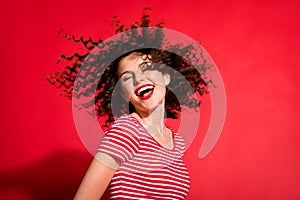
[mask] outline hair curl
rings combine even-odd
[[[62,95],[67,97],[67,99],[88,97],[95,94],[95,101],[90,101],[83,103],[80,109],[95,106],[96,116],[106,116],[106,126],[115,120],[114,114],[118,116],[126,113],[130,113],[134,111],[133,107],[129,102],[125,102],[120,95],[120,89],[118,86],[117,68],[120,60],[131,53],[136,52],[147,56],[152,64],[148,66],[148,69],[155,70],[170,74],[171,81],[166,89],[165,106],[167,117],[172,118],[177,118],[181,110],[182,105],[192,108],[197,109],[201,102],[192,94],[197,94],[201,96],[208,92],[208,85],[210,82],[205,75],[210,66],[202,52],[195,52],[196,50],[192,44],[188,45],[177,44],[175,45],[169,44],[164,37],[163,29],[143,29],[140,33],[137,28],[150,27],[156,27],[163,28],[164,23],[161,21],[154,25],[150,25],[150,17],[146,12],[150,8],[145,8],[140,22],[134,22],[129,29],[125,29],[125,25],[121,24],[117,17],[113,17],[113,28],[115,34],[126,32],[125,36],[117,41],[102,42],[102,40],[94,41],[90,38],[86,40],[82,36],[78,39],[65,33],[61,30],[59,33],[65,38],[81,44],[86,48],[87,52],[83,54],[74,53],[72,56],[61,55],[58,61],[65,60],[71,62],[71,65],[65,66],[62,72],[57,72],[48,76],[46,80],[56,87],[62,89]],[[152,45],[154,44],[162,48],[143,48],[147,43]],[[182,76],[174,75],[170,67],[181,74]],[[173,52],[179,51],[185,54],[184,58]],[[197,66],[193,66],[189,61],[196,61]],[[116,60],[115,55],[121,55]],[[190,86],[184,84],[187,80]],[[177,96],[171,91],[176,91]]]

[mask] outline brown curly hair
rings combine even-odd
[[[84,98],[95,94],[95,100],[83,103],[80,109],[85,108],[95,107],[95,114],[100,117],[106,116],[106,126],[115,120],[115,116],[133,112],[134,108],[130,102],[125,102],[121,96],[120,88],[118,86],[117,68],[121,59],[133,52],[137,52],[143,55],[147,55],[147,59],[151,60],[151,65],[146,65],[145,70],[157,70],[161,72],[170,74],[171,81],[166,89],[165,106],[166,114],[168,118],[177,118],[181,110],[181,106],[197,109],[201,103],[194,95],[195,93],[199,97],[208,92],[208,85],[210,82],[204,74],[210,66],[201,52],[195,52],[196,50],[192,44],[188,45],[177,44],[173,45],[165,41],[163,30],[163,22],[156,23],[154,26],[150,25],[150,18],[146,11],[150,9],[145,9],[140,23],[134,22],[129,29],[125,29],[123,24],[115,17],[113,23],[115,34],[125,32],[125,38],[121,38],[117,41],[113,41],[103,42],[102,40],[94,41],[90,38],[86,41],[82,36],[78,39],[65,33],[63,37],[69,40],[82,44],[88,52],[82,55],[75,53],[71,56],[62,55],[58,62],[62,60],[70,61],[71,65],[65,66],[62,72],[57,72],[47,77],[47,80],[56,87],[62,89],[63,95],[70,99],[74,98]],[[139,29],[145,27],[158,27],[158,29]],[[158,46],[162,48],[142,48],[146,46]],[[184,58],[175,53],[179,51],[185,55]],[[197,66],[193,66],[189,61],[197,62]],[[179,72],[182,76],[175,75],[173,71]],[[186,80],[191,85],[186,85]],[[119,55],[117,59],[114,56]],[[58,33],[62,34],[62,30]],[[176,96],[173,91],[176,91]]]

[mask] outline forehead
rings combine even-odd
[[[149,55],[144,54],[135,52],[121,59],[119,63],[118,70],[117,70],[119,75],[120,74],[123,72],[128,70],[129,71],[135,68],[139,67],[140,64],[146,61],[150,61],[149,59]]]

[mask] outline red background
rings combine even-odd
[[[55,64],[61,53],[69,54],[74,51],[73,43],[58,37],[58,30],[62,28],[75,36],[89,36],[105,38],[111,35],[110,18],[117,14],[123,22],[128,24],[140,18],[142,8],[149,6],[153,8],[151,14],[155,20],[160,17],[164,19],[168,28],[182,32],[199,41],[210,54],[219,68],[223,78],[227,93],[227,115],[224,129],[218,143],[210,154],[203,159],[198,159],[198,152],[208,123],[209,117],[202,117],[199,133],[192,145],[186,153],[186,162],[190,171],[192,185],[188,199],[218,200],[262,199],[267,200],[293,200],[300,199],[300,165],[299,104],[299,49],[300,21],[298,1],[210,1],[182,0],[148,1],[144,0],[128,1],[39,1],[7,1],[1,5],[1,90],[1,134],[0,199],[71,199],[79,184],[92,158],[80,141],[73,122],[71,102],[59,95],[57,90],[45,81],[46,73],[53,72],[61,67]],[[204,103],[201,112],[205,113],[210,107]]]

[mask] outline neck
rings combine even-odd
[[[154,110],[148,113],[140,112],[137,111],[133,113],[134,116],[138,118],[138,119],[143,125],[148,127],[157,133],[161,133],[163,131],[160,131],[164,128],[165,124],[164,120],[165,110],[164,103],[163,103]]]

